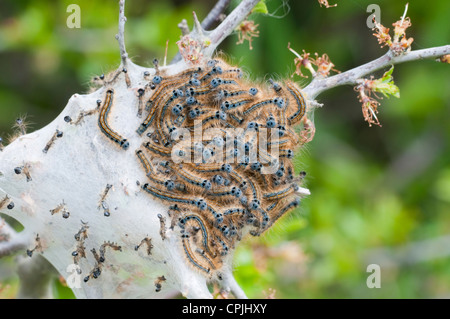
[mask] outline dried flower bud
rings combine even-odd
[[[331,5],[328,3],[328,0],[318,0],[318,1],[321,7],[323,4],[326,8],[335,7],[337,6],[337,4]]]
[[[240,44],[244,43],[245,39],[249,41],[249,47],[251,51],[253,49],[252,44],[252,38],[255,37],[259,37],[259,32],[257,29],[258,25],[253,22],[255,21],[249,20],[244,20],[239,26],[237,29],[238,33],[239,41],[235,44]]]

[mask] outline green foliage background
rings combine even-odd
[[[450,297],[450,252],[436,245],[423,249],[416,243],[428,239],[449,240],[450,228],[450,66],[430,61],[419,61],[394,67],[394,80],[400,88],[401,98],[382,99],[379,117],[383,127],[369,127],[363,120],[356,94],[351,87],[335,88],[318,97],[323,106],[315,112],[316,135],[313,141],[296,155],[296,169],[307,171],[306,185],[313,195],[302,201],[302,205],[260,238],[248,238],[236,251],[236,278],[251,298],[267,297],[270,288],[276,290],[275,298],[431,298]],[[11,133],[15,119],[26,114],[32,130],[42,128],[61,112],[72,94],[88,92],[91,77],[110,71],[119,65],[118,45],[114,37],[117,31],[117,1],[84,0],[44,1],[20,0],[1,0],[0,5],[0,134],[5,140]],[[378,0],[336,0],[338,7],[326,9],[313,0],[287,2],[291,9],[282,17],[287,6],[278,0],[267,0],[269,15],[254,15],[260,34],[253,42],[253,50],[249,50],[248,43],[236,46],[237,34],[230,37],[219,47],[255,78],[289,77],[294,69],[294,55],[286,49],[288,41],[296,51],[327,53],[337,69],[344,71],[385,54],[366,25],[368,4],[380,4],[382,24],[389,26],[403,14],[406,1]],[[175,55],[180,34],[177,24],[185,17],[192,26],[191,11],[195,11],[200,18],[205,17],[214,2],[205,0],[179,1],[128,0],[127,5],[126,44],[133,62],[148,66],[155,57],[163,59],[166,41],[169,40],[168,59]],[[413,49],[450,44],[450,29],[448,25],[449,0],[409,1],[408,15],[414,24],[406,33],[414,38]],[[7,269],[12,262],[10,258],[0,261],[0,282],[11,287],[0,294],[0,298],[15,297],[16,279]],[[381,265],[381,289],[369,289],[366,285],[368,263],[376,263]],[[71,2],[81,6],[81,29],[68,29],[66,8]],[[68,289],[55,282],[55,290],[60,299],[73,297]],[[376,248],[390,254],[387,261],[373,254]],[[435,252],[435,257],[415,262],[409,257],[424,256]],[[402,247],[412,243],[413,250],[405,255]],[[294,77],[300,84],[307,84],[308,79]]]

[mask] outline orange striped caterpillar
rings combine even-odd
[[[146,173],[146,176],[150,176],[149,175],[154,173],[153,167],[152,166],[145,155],[142,151],[143,150],[138,150],[137,149],[136,154],[140,161]]]
[[[110,139],[114,142],[118,144],[122,148],[126,150],[129,146],[129,142],[124,138],[110,128],[109,124],[107,122],[107,118],[112,106],[113,100],[114,91],[112,89],[108,89],[106,94],[106,98],[103,105],[100,110],[100,115],[98,119],[98,123],[102,132]]]
[[[290,202],[280,209],[274,212],[272,215],[273,216],[271,222],[272,224],[284,214],[288,211],[294,207],[297,207],[300,203],[300,199],[296,198]]]
[[[180,219],[179,224],[182,229],[184,229],[185,228],[188,221],[191,220],[195,221],[199,226],[202,234],[202,245],[204,248],[208,253],[208,254],[213,255],[209,246],[209,239],[208,230],[205,225],[205,224],[200,216],[192,214],[190,214],[184,217],[185,218]]]
[[[263,100],[251,105],[244,110],[243,114],[244,116],[249,115],[256,111],[260,108],[267,105],[274,105],[280,107],[280,108],[285,106],[285,102],[282,98],[274,97],[276,98],[271,98]]]
[[[211,269],[200,262],[197,259],[193,254],[192,250],[189,243],[189,235],[183,233],[182,238],[182,242],[184,250],[189,262],[195,266],[195,267],[204,272],[207,274],[210,274]]]
[[[229,176],[238,183],[239,187],[243,188],[246,187],[247,183],[247,180],[234,170],[229,172]]]
[[[217,224],[221,222],[221,214],[216,212],[217,211],[213,206],[209,205],[202,199],[194,199],[179,195],[178,196],[172,192],[165,191],[159,188],[150,185],[147,183],[142,187],[147,193],[151,194],[160,199],[165,200],[170,202],[174,202],[182,204],[185,204],[196,207],[201,211],[205,211],[208,210],[213,216],[216,220]]]
[[[146,176],[152,181],[158,184],[163,185],[168,185],[168,181],[165,179],[161,179],[158,175],[153,168],[152,164],[150,162],[142,151],[143,150],[138,150],[137,149],[136,154],[140,161],[146,173]]]
[[[271,200],[278,200],[286,197],[294,193],[298,188],[299,187],[295,184],[292,184],[287,187],[277,192],[269,193],[265,193],[263,197],[266,199]]]
[[[294,98],[298,107],[298,108],[293,114],[288,117],[288,119],[291,125],[297,123],[302,119],[305,114],[306,110],[306,104],[305,99],[303,95],[300,90],[296,87],[296,85],[291,82],[287,82],[286,85],[287,89],[289,92]]]
[[[174,79],[172,80],[163,81],[163,82],[153,94],[151,99],[147,102],[146,108],[149,110],[149,113],[144,121],[140,126],[137,131],[139,135],[143,134],[145,131],[152,123],[155,118],[156,112],[158,109],[158,107],[154,107],[155,102],[159,102],[160,99],[164,97],[165,93],[170,87],[179,85],[186,81],[184,78],[185,77],[197,72],[201,72],[203,70],[200,68],[196,68],[194,69],[190,69],[181,73],[181,74],[174,76]]]
[[[195,205],[196,201],[187,197],[177,196],[175,194],[162,190],[159,188],[152,186],[147,183],[145,184],[144,184],[142,188],[147,192],[160,199],[172,202],[182,203],[184,204]]]
[[[163,107],[159,109],[158,114],[157,112],[156,118],[157,130],[163,141],[163,145],[167,146],[166,145],[170,142],[166,139],[166,135],[163,129],[164,125],[163,125],[165,117],[165,114],[167,110],[174,100],[183,97],[184,95],[183,91],[179,89],[175,89],[177,90],[173,90],[172,95],[163,102],[165,102]]]
[[[228,197],[226,196],[240,198],[242,195],[242,190],[239,188],[235,186],[233,186],[225,189],[213,190],[207,193],[208,196],[217,197]]]
[[[146,148],[150,151],[156,155],[164,156],[167,157],[171,156],[171,149],[159,145],[154,143],[153,141],[150,141],[144,144],[145,149]]]
[[[226,112],[231,110],[238,109],[243,106],[245,106],[249,103],[253,102],[253,99],[251,98],[241,98],[243,99],[233,100],[225,100],[221,105],[221,110]],[[242,91],[235,91],[237,93],[232,92],[227,94],[237,94]]]
[[[191,173],[186,169],[181,168],[177,168],[176,165],[171,166],[171,167],[177,175],[178,175],[184,180],[191,184],[203,188],[201,189],[209,190],[211,187],[211,182],[207,179],[203,179],[196,176]]]

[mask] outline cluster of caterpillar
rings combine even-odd
[[[294,177],[293,154],[301,143],[293,127],[301,122],[306,112],[306,99],[297,85],[289,81],[278,83],[270,80],[270,85],[256,85],[245,79],[240,69],[229,65],[221,59],[213,59],[201,66],[188,69],[178,74],[168,76],[159,69],[140,94],[140,98],[150,91],[150,96],[146,99],[144,119],[136,132],[145,140],[135,152],[147,176],[147,182],[142,184],[142,189],[154,197],[173,205],[172,224],[178,225],[181,230],[182,247],[190,264],[206,276],[218,274],[226,256],[247,233],[257,237],[284,214],[300,204],[298,180]],[[104,105],[100,111],[99,124],[101,131],[125,150],[129,145],[128,141],[109,127],[107,117],[113,98],[114,91],[108,89]]]

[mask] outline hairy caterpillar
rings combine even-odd
[[[162,69],[142,88],[138,98],[142,99],[148,87],[151,94],[146,103],[144,120],[135,130],[141,137],[145,151],[151,155],[149,160],[141,149],[135,151],[147,179],[142,188],[149,195],[177,207],[177,214],[170,215],[172,227],[179,227],[181,231],[181,248],[192,267],[208,277],[217,275],[227,254],[233,250],[239,240],[248,233],[257,237],[282,216],[300,204],[298,186],[293,177],[293,161],[294,150],[301,146],[301,140],[294,131],[294,125],[301,125],[308,110],[307,99],[297,85],[290,81],[277,83],[271,80],[268,85],[256,84],[244,78],[241,70],[220,59],[213,59],[199,67],[188,69],[178,74],[167,76]],[[124,139],[107,127],[106,117],[112,102],[113,92],[109,90],[101,110],[101,126],[104,133],[120,144]],[[153,133],[143,134],[148,128]]]
[[[98,121],[99,127],[100,125],[101,130],[106,136],[126,150],[129,146],[129,142],[113,130],[110,127],[107,121],[107,118],[112,106],[114,96],[114,92],[112,89],[108,89],[106,94],[106,98],[103,105],[100,110],[100,115]]]

